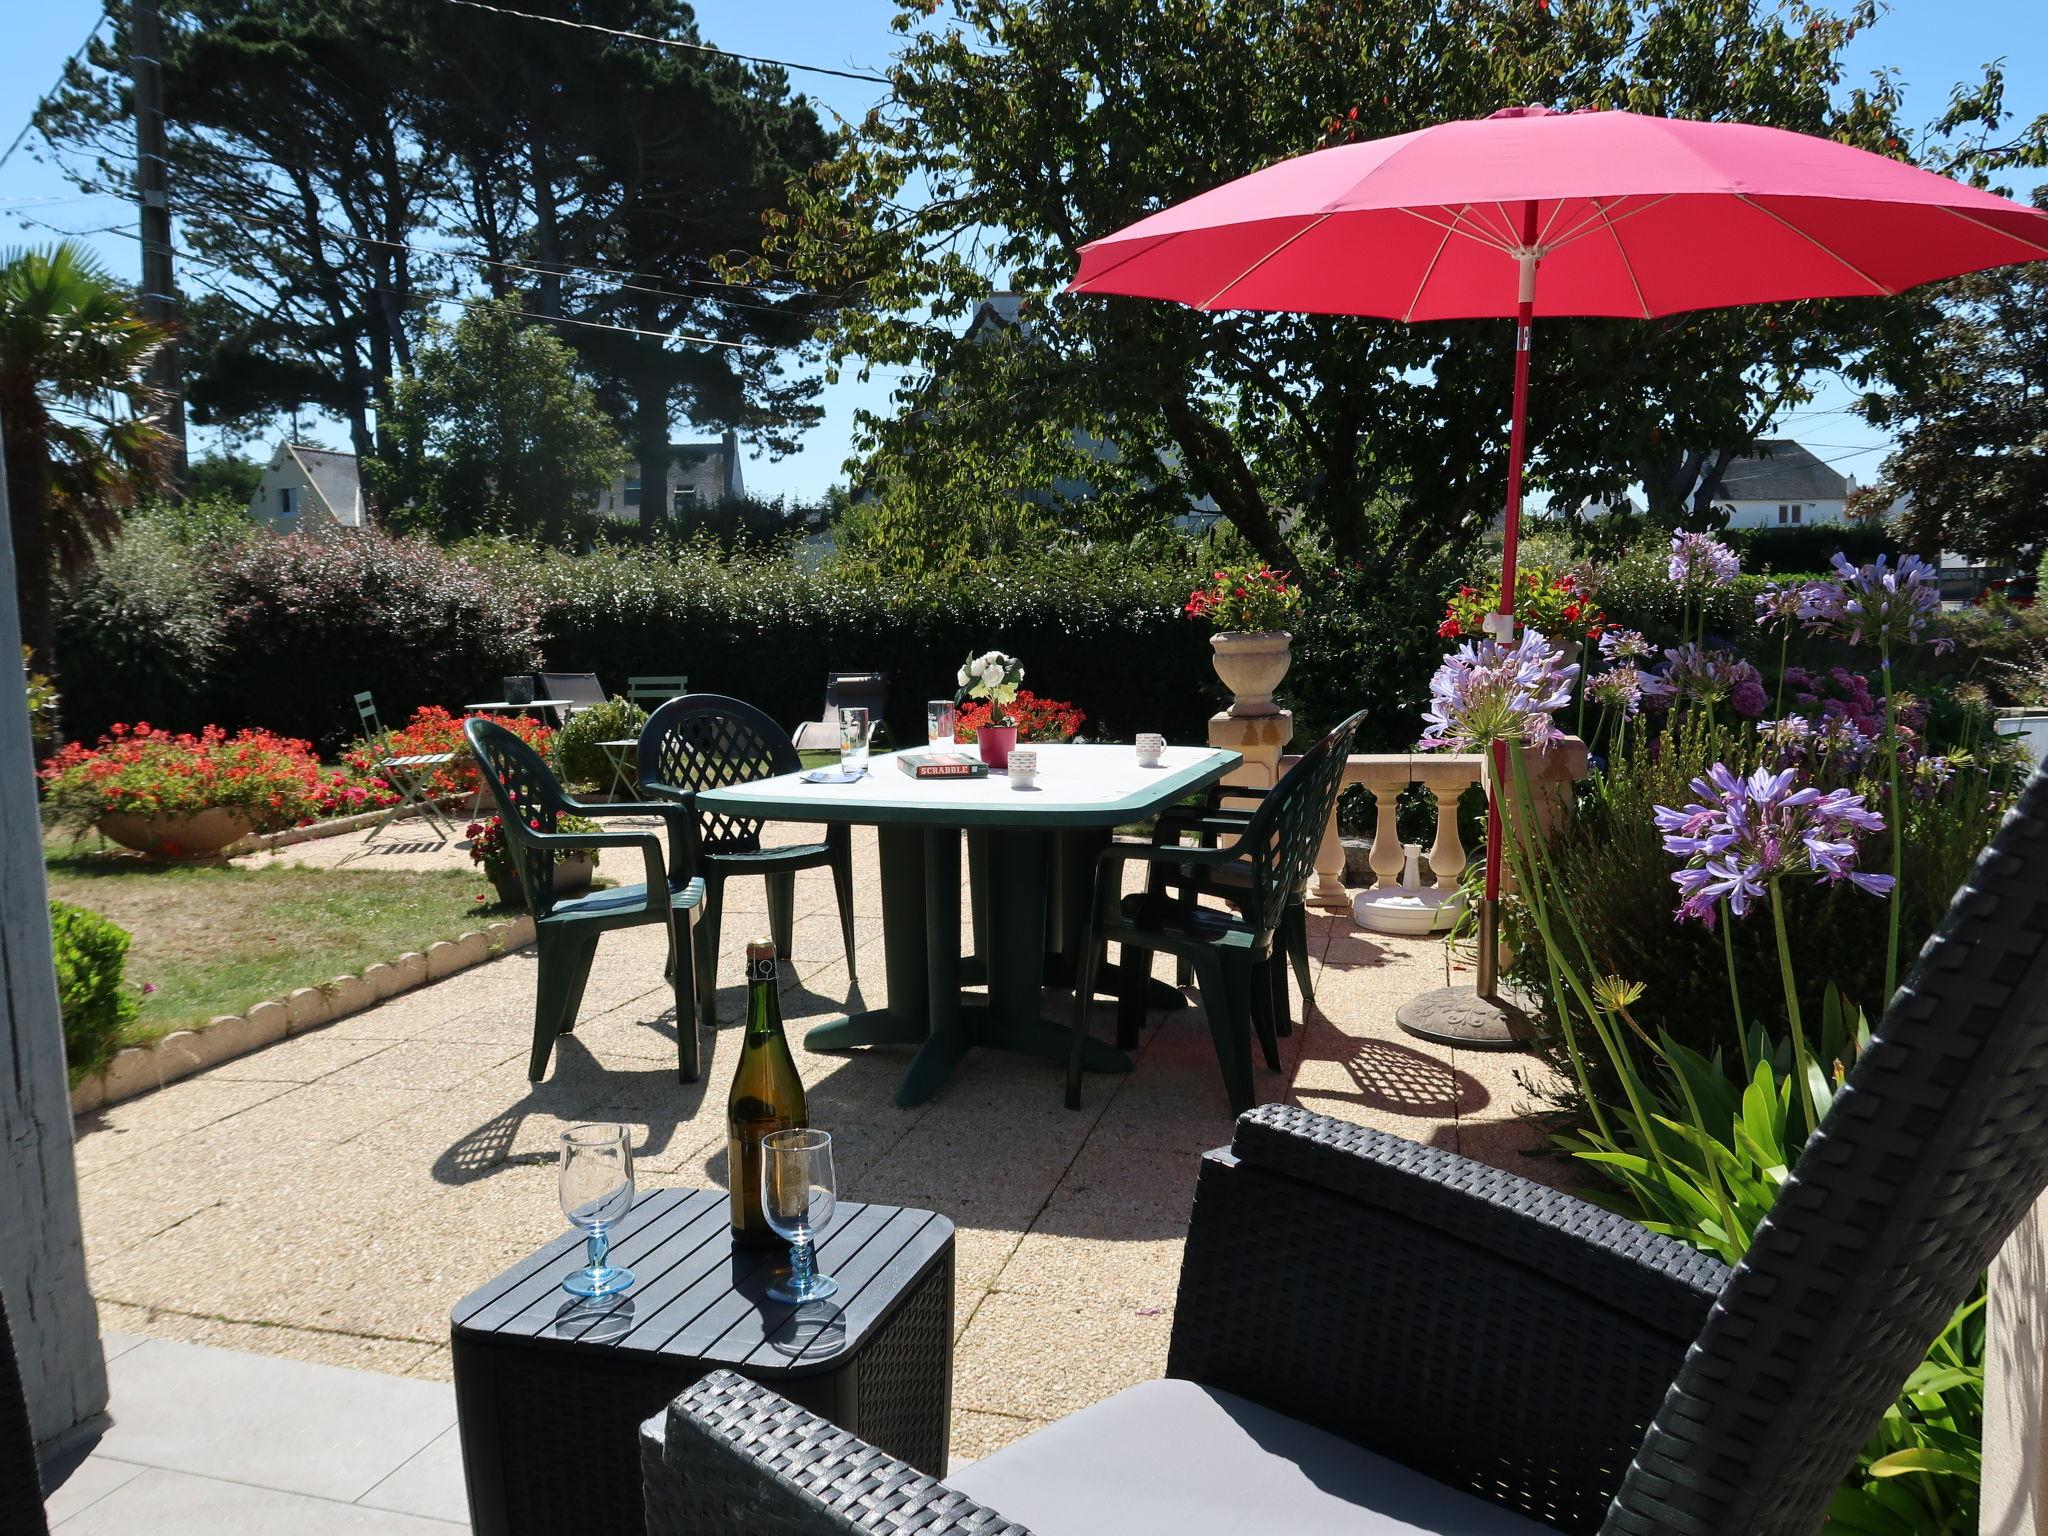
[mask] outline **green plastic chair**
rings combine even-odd
[[[642,795],[698,816],[700,863],[707,885],[704,917],[696,932],[699,971],[708,978],[700,1003],[706,1028],[714,1023],[716,969],[725,881],[745,874],[765,877],[771,933],[780,955],[788,957],[793,935],[795,876],[799,870],[828,866],[834,882],[850,981],[857,981],[852,876],[851,828],[843,823],[825,827],[821,842],[763,847],[761,819],[696,811],[696,792],[799,771],[803,765],[791,740],[765,713],[742,701],[717,694],[693,694],[661,704],[643,729],[637,757]]]
[[[470,719],[464,729],[496,805],[536,927],[540,963],[529,1079],[538,1082],[545,1074],[557,1036],[572,1031],[599,939],[607,931],[654,923],[667,925],[669,948],[665,977],[673,984],[680,1082],[696,1082],[702,1069],[691,930],[703,907],[704,882],[695,876],[697,840],[694,815],[682,807],[582,802],[568,795],[537,754],[512,732],[488,720]],[[564,898],[556,896],[553,874],[557,852],[590,847],[639,848],[645,863],[646,881]],[[585,816],[657,814],[668,824],[666,861],[662,840],[649,832],[559,832],[558,819],[568,813]]]
[[[1275,938],[1286,922],[1288,905],[1310,875],[1314,856],[1341,790],[1346,757],[1364,715],[1361,710],[1337,727],[1300,758],[1246,820],[1232,818],[1225,829],[1237,839],[1228,849],[1145,843],[1114,843],[1099,856],[1091,917],[1092,942],[1084,946],[1074,1002],[1073,1039],[1064,1100],[1069,1108],[1079,1108],[1087,1013],[1106,941],[1120,944],[1119,1035],[1143,1020],[1152,951],[1169,953],[1193,966],[1234,1115],[1254,1105],[1250,1036],[1256,1027],[1267,1066],[1278,1071],[1277,1012],[1284,1012],[1284,957],[1275,952]],[[1235,914],[1189,901],[1159,886],[1122,897],[1123,866],[1131,862],[1214,873],[1235,867],[1241,875]],[[1276,983],[1283,1005],[1275,1010]]]

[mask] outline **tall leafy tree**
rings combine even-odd
[[[181,239],[193,254],[186,278],[223,295],[232,309],[207,314],[214,350],[202,355],[194,399],[227,415],[302,403],[301,388],[317,391],[309,402],[340,414],[359,456],[373,453],[375,415],[389,403],[390,380],[410,366],[411,325],[434,289],[437,263],[414,248],[445,185],[443,160],[420,134],[416,94],[408,89],[420,51],[419,6],[406,0],[171,0],[163,6],[163,69],[171,170]],[[92,189],[126,194],[132,165],[125,9],[117,4],[114,35],[68,72],[66,85],[41,108],[40,123],[55,145],[94,159],[90,169],[73,159],[74,173]]]
[[[78,246],[65,241],[48,249],[17,251],[0,258],[0,429],[4,429],[7,490],[23,639],[46,669],[54,650],[53,585],[60,572],[82,567],[118,530],[121,510],[165,481],[165,438],[155,421],[156,398],[144,378],[150,361],[167,338],[137,313],[130,296]]]
[[[1861,2],[1842,12],[1741,0],[953,0],[902,0],[893,100],[871,112],[834,162],[803,185],[770,253],[810,284],[860,283],[868,304],[838,312],[833,356],[910,370],[893,412],[862,419],[869,472],[899,496],[939,505],[1007,461],[1019,486],[1073,476],[1162,514],[1206,493],[1268,559],[1292,560],[1290,528],[1327,543],[1339,556],[1406,558],[1470,535],[1499,510],[1505,465],[1511,328],[1502,322],[1410,326],[1368,319],[1196,312],[1173,304],[1059,294],[1080,243],[1233,177],[1334,141],[1387,135],[1526,102],[1768,122],[1901,153],[1890,86],[1841,90],[1841,51],[1877,9]],[[1535,481],[1568,501],[1642,482],[1658,516],[1684,518],[1713,454],[1745,445],[1801,394],[1809,367],[1857,364],[1880,326],[1903,324],[1895,307],[1809,304],[1645,322],[1539,321],[1532,429]],[[995,342],[960,339],[973,308],[1003,279],[1026,296],[1023,320]],[[1088,450],[1090,437],[1119,445],[1113,461]],[[1701,230],[1700,260],[1713,260],[1714,231]]]
[[[1886,507],[1902,499],[1907,503],[1899,533],[1913,549],[1952,550],[1984,561],[2012,561],[2048,545],[2048,268],[2038,263],[1977,274],[1946,286],[1939,321],[1926,338],[1928,367],[1916,385],[1868,399],[1865,414],[1877,425],[1899,429],[1898,449],[1886,460],[1869,500]]]
[[[818,419],[818,378],[795,369],[829,300],[750,262],[796,181],[829,156],[830,144],[808,100],[790,93],[784,72],[691,51],[644,46],[611,53],[605,90],[584,95],[575,127],[580,195],[573,217],[563,219],[562,245],[578,259],[609,270],[615,281],[564,283],[565,334],[596,371],[623,421],[639,472],[643,527],[666,521],[670,423],[681,416],[703,429],[730,428],[778,453],[792,450],[803,430]],[[664,36],[693,43],[698,35],[686,7],[661,2]]]
[[[530,535],[555,544],[626,460],[619,435],[577,373],[575,353],[542,326],[525,323],[515,298],[473,304],[453,327],[435,327],[415,356],[415,371],[397,384],[389,422],[395,460],[375,465],[396,519],[414,511],[432,531],[449,536],[485,531]]]

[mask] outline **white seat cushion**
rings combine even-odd
[[[1098,1536],[1105,1532],[1171,1532],[1179,1536],[1537,1536],[1549,1527],[1457,1490],[1313,1427],[1225,1392],[1180,1380],[1143,1383],[1026,1437],[946,1478],[945,1483],[1040,1536]]]

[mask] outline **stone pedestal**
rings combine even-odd
[[[1209,746],[1240,752],[1244,759],[1240,767],[1225,777],[1224,783],[1263,789],[1273,787],[1280,774],[1280,759],[1293,735],[1294,723],[1292,712],[1284,709],[1272,714],[1244,716],[1220,713],[1211,717],[1208,728]]]

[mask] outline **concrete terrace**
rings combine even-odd
[[[526,1081],[535,960],[518,953],[79,1120],[77,1152],[91,1283],[108,1332],[213,1345],[442,1383],[450,1377],[447,1309],[468,1290],[564,1229],[554,1194],[556,1133],[577,1120],[616,1119],[634,1126],[643,1187],[724,1183],[723,1105],[743,1006],[740,947],[767,924],[761,882],[729,885],[716,1030],[701,1083],[678,1086],[660,937],[647,928],[605,938],[575,1034],[560,1041],[547,1081]],[[816,1124],[835,1133],[843,1195],[942,1210],[959,1226],[954,1456],[968,1459],[1163,1370],[1182,1241],[1200,1153],[1229,1139],[1228,1105],[1199,1008],[1153,1017],[1129,1077],[1089,1077],[1080,1113],[1063,1108],[1058,1067],[1001,1053],[976,1054],[937,1102],[899,1111],[892,1094],[908,1053],[894,1048],[828,1056],[804,1049],[806,1025],[843,1010],[850,991],[827,874],[798,876],[795,960],[785,967],[783,1009]],[[1311,918],[1319,1006],[1283,1045],[1283,1073],[1257,1070],[1257,1091],[1560,1183],[1569,1172],[1557,1159],[1523,1154],[1541,1143],[1520,1078],[1540,1070],[1525,1056],[1428,1048],[1394,1028],[1395,1007],[1445,978],[1438,943],[1366,936],[1345,919]],[[290,848],[270,857],[366,864],[461,861],[466,855],[409,829],[363,852],[359,836]],[[857,832],[859,996],[870,1006],[885,998],[872,832]],[[1112,1006],[1101,1000],[1095,1029],[1110,1033]],[[1048,993],[1047,1011],[1064,1017],[1068,995]],[[117,1373],[114,1418],[125,1412]]]

